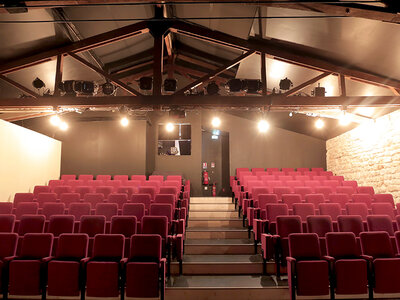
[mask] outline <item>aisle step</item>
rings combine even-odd
[[[270,276],[232,275],[234,276],[187,276],[171,277],[167,285],[166,294],[166,299],[182,299],[201,300],[205,299],[212,300],[230,300],[234,299],[249,300],[282,299],[290,299],[286,280],[278,283]]]
[[[229,211],[235,211],[235,205],[232,203],[210,203],[206,202],[208,203],[191,203],[190,206],[190,212],[197,211]]]
[[[250,239],[187,239],[185,245],[185,254],[248,254],[254,254],[254,246]],[[260,252],[260,245],[258,248]]]
[[[193,227],[195,228],[189,227],[186,232],[186,238],[189,239],[246,239],[248,236],[247,230],[244,228],[226,228],[222,227],[216,228],[209,228]]]
[[[191,209],[189,213],[189,218],[206,218],[210,219],[217,218],[233,218],[238,217],[238,213],[236,211],[232,210],[211,211],[194,211]]]
[[[194,218],[190,215],[188,223],[188,228],[213,228],[217,227],[232,228],[239,228],[243,229],[243,224],[242,220],[236,217],[237,218],[224,218],[214,219],[210,220],[209,218]]]
[[[220,203],[231,204],[232,202],[232,198],[228,197],[192,197],[190,198],[190,202],[191,204],[206,203]]]

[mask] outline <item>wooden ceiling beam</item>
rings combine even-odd
[[[143,21],[100,34],[70,44],[65,46],[58,47],[45,51],[8,62],[0,65],[0,74],[5,74],[19,70],[45,62],[50,61],[59,55],[65,55],[68,53],[78,53],[103,46],[129,38],[143,34],[148,32],[147,23]]]
[[[294,62],[295,64],[313,68],[325,72],[329,72],[343,75],[347,77],[358,79],[366,83],[378,85],[385,87],[391,86],[395,88],[400,88],[400,81],[367,71],[356,68],[347,67],[345,63],[336,62],[332,61],[328,58],[315,55],[317,49],[310,47],[289,42],[276,39],[252,39],[246,40],[221,32],[212,30],[208,28],[182,21],[177,20],[172,24],[171,31],[180,34],[197,39],[239,50],[246,51],[252,50],[261,53],[263,52],[273,57],[277,57],[283,59],[287,62]]]
[[[162,96],[145,96],[123,96],[101,97],[40,97],[37,101],[29,98],[5,99],[0,99],[0,110],[15,109],[36,109],[40,108],[47,111],[55,106],[61,107],[73,107],[77,108],[86,107],[116,107],[124,105],[134,108],[144,107],[161,106],[201,107],[220,108],[233,108],[266,107],[271,103],[271,110],[278,109],[283,109],[292,110],[293,108],[300,109],[339,109],[345,106],[349,108],[358,107],[387,107],[400,108],[400,96],[364,97],[307,97],[309,96],[287,97],[282,95],[260,96],[186,96],[182,95]]]
[[[40,96],[39,94],[33,91],[32,91],[24,86],[13,80],[5,76],[0,74],[0,79],[6,82],[11,85],[20,90],[26,94],[30,96],[35,98],[39,98]]]
[[[325,72],[321,74],[299,85],[291,89],[284,93],[282,94],[285,96],[290,96],[295,94],[303,89],[316,82],[332,74],[329,72]]]
[[[217,69],[212,72],[207,74],[195,81],[176,92],[176,94],[182,94],[185,92],[195,88],[212,79],[222,73],[226,70],[236,65],[255,53],[256,52],[252,50],[247,52],[235,59],[229,63]]]
[[[111,71],[111,74],[120,72],[120,70],[124,70],[124,68],[130,68],[125,66],[129,66],[134,63],[138,61],[140,61],[148,59],[152,59],[153,51],[152,47],[149,49],[145,50],[136,54],[130,56],[105,64],[105,70]],[[114,71],[117,69],[119,71]]]

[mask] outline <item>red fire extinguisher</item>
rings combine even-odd
[[[216,197],[216,183],[213,183],[212,188],[212,196],[215,197]]]
[[[208,173],[207,171],[203,171],[203,185],[208,185],[209,183],[209,178]]]

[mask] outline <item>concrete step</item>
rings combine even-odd
[[[204,227],[206,228],[195,227],[197,228],[188,228],[186,232],[186,238],[189,239],[246,239],[248,236],[247,230],[244,228],[222,228],[224,227],[216,228],[210,228]]]
[[[254,253],[254,245],[250,239],[208,239],[210,240],[202,239],[187,239],[185,245],[185,254],[189,255],[192,254],[210,255],[213,254],[221,255],[226,254],[247,254],[249,255]],[[258,246],[258,253],[261,253],[260,246]]]
[[[217,218],[233,218],[238,217],[238,212],[234,211],[235,210],[215,211],[192,211],[190,208],[189,214],[189,218],[206,218],[210,219]]]
[[[282,281],[278,282],[271,276],[238,275],[226,276],[187,276],[171,277],[167,285],[166,294],[166,299],[181,299],[202,300],[206,299],[211,300],[231,300],[235,299],[248,300],[283,299],[290,299],[289,290],[287,285],[287,281]]]
[[[259,255],[185,255],[183,261],[183,275],[218,275],[225,274],[223,275],[236,274],[255,274],[262,275],[262,257]],[[170,267],[173,274],[179,270],[176,262],[174,267]],[[275,269],[273,263],[270,269],[272,274]]]
[[[190,200],[190,204],[207,203],[223,203],[227,204],[232,203],[232,198],[228,197],[191,197]]]
[[[235,211],[235,205],[232,203],[191,203],[190,206],[190,212],[197,211]]]
[[[230,228],[239,228],[243,229],[243,224],[242,220],[236,217],[237,218],[224,218],[214,219],[210,220],[209,218],[196,218],[190,217],[188,223],[188,228],[213,228],[217,227]]]

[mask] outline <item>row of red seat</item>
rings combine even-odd
[[[320,296],[331,295],[332,300],[335,295],[357,295],[365,298],[367,293],[370,299],[374,299],[374,293],[389,294],[400,293],[400,259],[397,253],[393,251],[388,233],[384,232],[361,232],[360,237],[361,251],[359,251],[355,235],[351,232],[331,233],[326,234],[327,257],[320,252],[319,237],[314,233],[293,233],[288,236],[288,255],[287,259],[289,287],[292,300],[296,299],[296,296]],[[396,240],[400,250],[400,232],[396,232]]]
[[[351,216],[343,215],[338,216],[337,221],[337,228],[335,228],[335,222],[332,221],[331,217],[326,215],[316,216],[308,216],[306,222],[302,222],[301,217],[296,215],[289,216],[279,215],[275,221],[269,223],[265,226],[268,232],[261,235],[262,253],[264,264],[271,259],[275,259],[277,275],[280,276],[280,266],[286,266],[286,258],[288,255],[288,235],[295,233],[315,233],[320,239],[320,250],[323,255],[327,254],[325,240],[328,233],[337,231],[342,232],[350,232],[357,237],[363,232],[369,231],[370,232],[383,231],[391,237],[391,245],[393,253],[398,253],[398,249],[394,236],[398,226],[396,224],[394,229],[392,221],[387,215],[372,215],[367,217],[367,221],[364,224],[360,216],[352,215]],[[396,219],[400,222],[400,218]],[[358,244],[360,249],[361,250],[360,244]]]
[[[128,242],[122,234],[98,234],[94,237],[93,252],[88,255],[89,236],[85,234],[60,234],[57,245],[53,245],[54,236],[50,233],[29,233],[25,235],[21,247],[20,255],[16,256],[18,236],[12,233],[0,233],[0,269],[2,276],[0,286],[3,297],[12,296],[41,296],[43,300],[48,296],[66,297],[79,296],[83,299],[85,295],[89,297],[143,297],[160,297],[164,299],[165,288],[166,262],[163,256],[163,240],[161,236],[156,234],[134,234]],[[129,256],[124,258],[124,248],[128,243],[130,247]],[[53,246],[55,250],[55,256],[51,256]]]
[[[318,167],[306,168],[278,168],[274,167],[264,168],[257,167],[255,168],[244,168],[236,168],[236,174],[237,178],[241,173],[246,172],[250,172],[254,174],[258,172],[264,172],[273,173],[273,172],[277,173],[281,172],[282,173],[288,173],[292,172],[297,173],[322,173],[327,172],[322,168]]]
[[[61,175],[60,179],[65,181],[74,180],[81,180],[85,181],[94,180],[101,180],[105,181],[110,180],[118,180],[125,181],[132,180],[145,181],[147,180],[146,175],[116,175],[112,176],[110,175],[97,175],[97,176],[86,174],[77,175],[69,174],[64,174],[62,175]],[[150,175],[148,178],[149,181],[156,180],[154,181],[159,181],[170,180],[182,182],[182,176],[180,175],[167,175],[166,177],[162,175]]]

